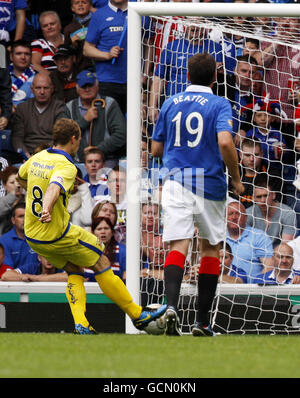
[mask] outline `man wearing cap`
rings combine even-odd
[[[126,123],[125,118],[116,100],[108,96],[99,96],[99,90],[98,81],[95,74],[88,70],[83,70],[76,76],[77,86],[76,86],[78,97],[67,103],[68,112],[67,117],[71,118],[78,123],[82,131],[82,137],[79,149],[77,155],[79,161],[84,162],[84,149],[89,146],[95,146],[102,150],[105,156],[105,167],[114,167],[120,158],[126,154]]]
[[[51,71],[50,75],[54,88],[54,95],[59,99],[67,103],[78,96],[76,89],[76,77],[78,70],[76,64],[76,52],[74,48],[70,46],[61,45],[53,57],[53,59],[58,69]]]

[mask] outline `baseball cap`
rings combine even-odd
[[[58,58],[60,56],[69,57],[67,56],[75,55],[76,53],[74,48],[68,46],[62,45],[60,46],[59,46],[53,57],[53,59]]]
[[[76,80],[79,86],[82,87],[88,84],[94,85],[96,80],[96,74],[92,72],[89,70],[83,70],[77,75]]]

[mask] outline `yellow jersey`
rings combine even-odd
[[[50,148],[37,153],[19,167],[19,177],[23,180],[27,180],[27,194],[26,199],[25,222],[24,227],[26,239],[36,243],[49,243],[54,242],[60,239],[66,234],[70,227],[70,216],[67,210],[69,197],[74,185],[75,177],[77,173],[77,169],[73,162],[72,157],[67,153],[61,150]],[[41,216],[43,199],[48,186],[53,183],[59,185],[61,189],[61,193],[52,210],[50,223],[42,223],[39,219]]]

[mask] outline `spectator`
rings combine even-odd
[[[16,4],[14,4],[11,16],[9,28],[10,41],[11,43],[15,41],[23,39],[26,26],[26,18],[27,0],[17,0],[12,2]]]
[[[108,217],[111,221],[114,226],[114,236],[117,242],[126,243],[126,225],[123,217],[124,213],[122,210],[118,211],[116,204],[111,202],[107,200],[97,203],[93,209],[92,214],[92,221],[97,217]]]
[[[0,68],[0,131],[6,129],[12,113],[12,104],[11,83],[11,79],[10,75],[9,70],[8,68]]]
[[[54,95],[59,99],[65,102],[68,102],[74,99],[78,96],[76,88],[76,77],[77,73],[76,52],[72,47],[68,47],[64,45],[60,45],[57,50],[53,57],[53,59],[56,65],[57,69],[51,71],[50,75],[54,88]]]
[[[40,26],[43,34],[43,38],[37,39],[32,42],[32,60],[34,69],[39,72],[50,71],[56,69],[56,65],[53,59],[55,53],[60,45],[64,44],[64,37],[61,32],[62,28],[60,19],[58,14],[54,11],[45,11],[41,13],[39,18]]]
[[[241,194],[239,199],[233,192],[233,188],[231,183],[231,179],[229,176],[229,186],[228,190],[231,197],[237,200],[240,199],[240,200],[246,209],[253,204],[253,200],[254,178],[261,173],[267,173],[272,178],[274,190],[277,191],[277,197],[280,197],[279,192],[281,192],[282,182],[281,172],[276,167],[272,167],[269,163],[263,156],[263,151],[261,146],[261,142],[257,139],[244,138],[241,143],[240,158],[240,170],[241,180],[245,189],[242,195]]]
[[[11,220],[13,225],[12,229],[0,237],[0,243],[3,245],[5,253],[4,264],[5,264],[15,269],[21,266],[30,266],[33,264],[37,264],[38,262],[37,254],[31,249],[27,242],[25,238],[24,231],[24,227],[25,203],[19,203],[13,208]]]
[[[117,165],[119,159],[126,155],[126,122],[118,104],[112,97],[99,95],[98,83],[95,74],[87,70],[83,70],[77,76],[77,89],[78,97],[67,104],[68,109],[70,113],[70,117],[78,123],[82,131],[82,138],[80,147],[78,153],[78,157],[79,161],[83,161],[84,155],[84,149],[89,146],[97,146],[104,154],[107,167],[113,167]]]
[[[297,93],[290,90],[288,86],[288,82],[290,78],[298,79],[300,75],[300,66],[295,60],[299,59],[299,51],[295,51],[294,48],[284,44],[279,44],[277,40],[283,40],[286,42],[294,38],[295,30],[299,32],[299,28],[300,26],[298,17],[281,17],[276,19],[277,26],[276,29],[275,40],[271,44],[266,42],[262,44],[263,50],[263,65],[265,69],[265,92],[269,94],[271,102],[280,98],[282,109],[287,114],[287,119],[282,121],[283,123],[282,127],[285,134],[290,135],[294,138],[294,127],[293,122],[295,101],[297,104]],[[291,149],[292,147],[288,141],[288,145]]]
[[[245,56],[238,56],[236,66],[233,75],[226,75],[226,87],[224,83],[224,77],[225,76],[218,74],[218,84],[216,89],[218,96],[225,96],[229,99],[232,108],[233,122],[233,133],[236,147],[240,146],[241,137],[245,136],[246,132],[251,126],[251,115],[247,112],[246,105],[253,104],[252,81],[252,75],[256,72],[257,62],[255,59],[247,55]]]
[[[10,55],[11,63],[9,67],[12,85],[11,87],[12,91],[12,97],[13,105],[16,106],[21,103],[28,99],[33,97],[33,94],[31,90],[33,79],[36,73],[31,65],[32,58],[32,54],[31,45],[28,41],[20,40],[12,43],[11,48]]]
[[[160,216],[160,212],[159,205],[154,203],[149,202],[142,204],[142,215],[141,221],[142,231],[142,252],[140,289],[141,287],[141,301],[143,306],[161,302],[164,294],[164,272],[163,267],[166,255],[168,251],[168,245],[162,241],[162,236],[160,232],[160,224],[159,220]]]
[[[5,196],[0,197],[0,235],[9,230],[12,226],[9,216],[14,206],[18,203],[25,200],[23,190],[17,179],[18,173],[18,168],[14,166],[7,166],[4,170],[0,172],[0,179],[3,184]]]
[[[96,204],[92,211],[91,218],[93,220],[98,217],[106,217],[110,219],[111,223],[115,226],[117,222],[117,209],[115,203],[113,203],[107,200],[106,200]]]
[[[212,54],[216,60],[219,67],[221,65],[223,58],[221,45],[213,41],[206,38],[204,34],[203,29],[196,26],[191,25],[186,31],[183,38],[170,42],[162,52],[160,57],[160,61],[155,70],[151,87],[149,103],[150,109],[149,120],[153,123],[157,120],[158,114],[158,110],[161,105],[160,97],[169,97],[174,94],[185,90],[188,84],[187,71],[188,58],[197,53],[202,53],[207,52]]]
[[[0,157],[0,172],[1,172],[9,165],[7,161],[4,157]],[[5,189],[3,185],[1,178],[0,181],[0,197],[2,197],[6,195]]]
[[[34,282],[67,282],[68,276],[66,272],[60,269],[55,268],[49,261],[42,256],[38,255],[38,263],[34,263],[30,264],[22,265],[14,269],[7,269],[0,279],[3,281],[11,281]]]
[[[267,173],[262,173],[254,178],[254,205],[246,209],[247,219],[247,225],[262,230],[269,235],[272,240],[274,246],[281,242],[286,242],[295,238],[297,229],[296,228],[297,225],[296,214],[291,208],[284,204],[279,203],[276,199],[276,193],[273,188],[271,179]]]
[[[73,15],[73,19],[64,29],[65,45],[72,45],[77,51],[77,62],[80,70],[91,68],[95,69],[93,61],[89,58],[83,55],[83,47],[86,36],[88,30],[88,26],[92,16],[95,11],[91,4],[91,0],[71,0],[71,8]]]
[[[235,267],[243,269],[246,273],[248,283],[252,283],[254,277],[269,270],[273,267],[273,252],[272,241],[268,235],[261,230],[256,229],[247,225],[247,215],[244,206],[236,200],[228,203],[227,212],[227,236],[226,241],[230,246],[234,257],[232,263]]]
[[[12,269],[14,268],[8,266],[3,263],[5,255],[4,250],[4,248],[2,244],[0,242],[0,278],[1,280],[1,276],[7,271],[5,270]]]
[[[0,11],[1,9],[0,18],[0,43],[4,45],[8,49],[10,41],[14,41],[22,39],[25,29],[25,9],[27,8],[27,4],[26,0],[17,0],[13,1],[1,0],[0,3]],[[8,52],[7,54],[7,62],[8,60]]]
[[[245,41],[243,51],[243,55],[245,55],[249,57],[253,57],[257,61],[257,65],[261,65],[262,63],[260,46],[260,42],[259,40],[254,38],[248,37],[249,38],[245,38]]]
[[[105,173],[104,164],[104,155],[102,151],[96,147],[88,147],[85,153],[84,160],[85,169],[87,173],[83,179],[89,184],[89,188],[92,199],[98,195],[108,195],[107,182],[107,177]]]
[[[143,248],[142,265],[142,275],[152,277],[163,280],[164,276],[163,266],[165,261],[165,257],[167,253],[168,245],[162,241],[162,235],[160,229],[160,209],[158,204],[149,202],[142,205],[142,217],[141,221],[142,231],[142,244]]]
[[[281,285],[288,284],[297,283],[297,277],[294,273],[293,268],[294,259],[293,254],[293,250],[287,243],[282,243],[277,245],[274,249],[274,269],[262,274],[259,274],[256,278],[252,283],[263,284]]]
[[[290,79],[299,79],[300,73],[300,66],[299,61],[300,52],[295,47],[280,43],[284,41],[285,43],[294,42],[297,44],[299,40],[299,36],[295,36],[295,32],[299,32],[300,23],[299,25],[300,18],[296,17],[283,18],[275,18],[276,26],[276,33],[274,36],[275,40],[271,44],[267,42],[263,43],[263,64],[266,70],[265,77],[265,90],[269,97],[270,101],[280,99],[281,106],[286,115],[286,119],[279,119],[277,128],[282,134],[288,149],[290,149],[285,163],[288,164],[285,168],[284,179],[286,182],[284,189],[287,204],[291,207],[299,209],[299,193],[295,191],[295,187],[291,184],[295,178],[295,163],[297,154],[294,150],[295,146],[296,126],[294,122],[295,116],[295,108],[298,103],[298,90],[289,88],[289,83]]]
[[[267,103],[260,99],[261,100],[257,100],[253,108],[253,127],[246,132],[246,137],[252,138],[254,137],[260,140],[262,144],[263,154],[264,158],[271,162],[272,165],[281,169],[283,161],[286,157],[285,151],[286,147],[286,143],[280,131],[277,130],[271,125],[280,111],[280,104],[277,102],[269,102]]]
[[[55,122],[57,120],[64,116],[66,112],[66,107],[64,103],[56,98],[52,97],[53,89],[53,85],[49,75],[45,73],[38,73],[34,78],[31,88],[34,96],[18,106],[14,115],[12,122],[12,145],[15,151],[21,150],[25,153],[27,157],[30,157],[36,147],[42,143],[52,143],[52,129]]]
[[[94,207],[99,200],[99,198],[107,198],[108,194],[107,181],[107,176],[104,171],[104,156],[101,150],[96,147],[88,147],[85,153],[85,166],[86,174],[83,179],[77,178],[78,184],[77,188],[79,193],[81,196],[81,205],[76,216],[76,224],[88,229],[91,224],[91,215]]]
[[[88,30],[83,49],[83,54],[95,60],[97,77],[99,84],[99,91],[100,95],[113,97],[118,103],[125,116],[127,109],[127,39],[125,22],[127,22],[127,10],[128,0],[110,0],[108,4],[94,13],[88,27]]]
[[[227,242],[224,249],[224,242],[222,242],[220,252],[219,250],[220,256],[220,260],[221,270],[219,280],[220,283],[247,283],[247,276],[246,272],[238,268],[232,264],[233,258],[232,250],[230,246]]]
[[[123,244],[116,241],[114,235],[114,226],[109,218],[100,216],[95,218],[92,223],[91,232],[98,237],[100,241],[104,243],[105,247],[104,254],[109,258],[113,272],[117,275],[124,280],[126,279],[126,246]]]

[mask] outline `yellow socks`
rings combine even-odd
[[[111,300],[121,308],[131,319],[136,319],[140,316],[142,311],[142,307],[134,303],[132,298],[125,285],[121,279],[116,275],[115,275],[110,267],[97,274],[95,274],[95,278],[104,294]]]
[[[85,316],[86,308],[86,296],[84,284],[84,277],[80,275],[74,274],[68,275],[68,281],[66,290],[66,294],[71,310],[75,324],[80,324],[85,327],[86,327],[90,324]]]

